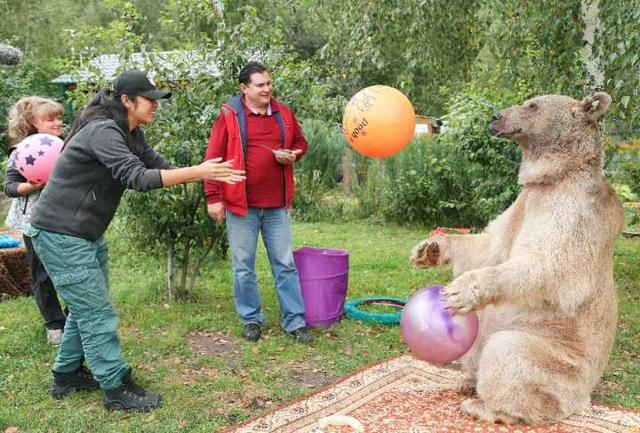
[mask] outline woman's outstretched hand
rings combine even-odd
[[[240,182],[246,179],[245,173],[243,170],[233,169],[233,160],[229,160],[222,162],[222,158],[214,158],[204,162],[198,166],[201,172],[201,178],[204,180],[210,180],[223,182],[233,184]]]

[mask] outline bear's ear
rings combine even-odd
[[[604,116],[612,100],[611,96],[605,92],[597,92],[592,95],[584,98],[582,102],[582,109],[586,114],[592,121],[597,121],[601,120]]]

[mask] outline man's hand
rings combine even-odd
[[[278,162],[283,165],[292,165],[296,160],[298,154],[302,153],[301,149],[290,150],[288,149],[280,149],[273,152],[275,157]]]
[[[207,206],[207,210],[208,216],[212,219],[214,219],[217,223],[221,223],[224,219],[224,208],[222,202],[216,202],[218,203],[208,204]]]

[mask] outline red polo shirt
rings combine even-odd
[[[253,113],[249,107],[243,101],[247,125],[247,146],[245,162],[245,169],[247,174],[246,189],[248,206],[266,208],[281,207],[285,206],[284,184],[285,180],[284,168],[276,161],[273,151],[281,147],[280,129],[272,110],[271,115],[264,115]]]

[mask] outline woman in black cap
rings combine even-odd
[[[139,125],[152,123],[159,99],[170,98],[170,92],[158,89],[142,71],[126,71],[118,76],[111,87],[102,89],[75,119],[64,148],[46,185],[27,231],[58,293],[68,306],[69,311],[59,352],[52,369],[54,381],[52,391],[53,398],[60,398],[76,390],[103,388],[105,408],[147,411],[159,406],[160,395],[146,391],[133,383],[131,368],[123,360],[117,332],[117,316],[109,298],[107,247],[104,233],[113,217],[125,188],[143,191],[184,183],[208,180],[235,183],[244,180],[244,172],[232,169],[232,161],[211,160],[197,166],[174,168],[147,144]],[[84,358],[90,372],[82,367]]]

